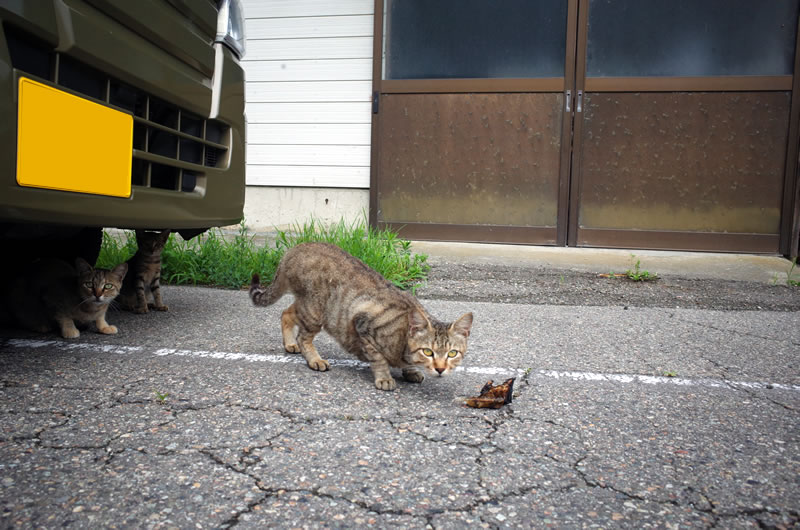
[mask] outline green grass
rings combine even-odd
[[[636,259],[636,255],[632,254],[630,256],[632,267],[627,270],[623,273],[614,272],[613,270],[607,273],[602,273],[597,276],[614,279],[619,278],[626,278],[631,281],[638,282],[654,281],[659,279],[658,273],[652,273],[646,270],[641,269],[641,260]]]
[[[797,257],[794,257],[791,262],[791,266],[786,274],[787,274],[787,278],[786,282],[788,286],[793,287],[800,287],[800,279],[793,279],[792,276],[797,266]]]
[[[788,270],[785,272],[786,276],[786,285],[790,287],[800,287],[800,279],[796,279],[792,277],[797,267],[797,256],[791,259],[791,264]],[[774,273],[773,277],[770,283],[773,285],[778,285],[779,279],[779,273]]]
[[[176,234],[171,234],[162,256],[162,281],[169,284],[207,285],[238,289],[249,284],[253,273],[258,273],[264,283],[271,281],[278,263],[286,250],[303,242],[316,241],[333,243],[365,262],[398,287],[413,290],[426,279],[429,268],[426,255],[412,254],[409,241],[401,239],[391,230],[376,230],[367,226],[365,220],[348,224],[343,221],[327,227],[314,219],[304,224],[297,224],[288,231],[279,231],[273,248],[257,244],[242,223],[237,234],[226,236],[220,229],[213,229],[187,242]],[[134,232],[125,232],[123,241],[105,233],[97,266],[109,268],[131,257],[136,248]]]
[[[657,280],[659,276],[655,273],[652,273],[646,270],[642,270],[640,260],[636,259],[635,263],[632,261],[635,259],[635,255],[631,254],[631,260],[633,267],[625,272],[626,277],[632,281],[640,282]]]

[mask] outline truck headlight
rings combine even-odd
[[[240,59],[245,55],[245,21],[241,4],[241,0],[221,0],[218,13],[217,30],[215,41],[223,43],[232,49]]]

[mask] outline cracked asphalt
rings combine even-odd
[[[315,343],[333,361],[330,373],[311,372],[297,356],[282,352],[278,319],[289,298],[269,308],[253,308],[245,292],[168,286],[163,289],[169,313],[111,313],[108,321],[120,327],[119,336],[104,336],[88,331],[72,341],[0,327],[0,528],[468,528],[714,528],[790,528],[800,526],[800,291],[774,285],[665,278],[654,284],[636,285],[577,272],[435,260],[430,283],[418,291],[425,306],[440,319],[451,319],[471,309],[476,318],[463,371],[413,384],[399,380],[397,392],[375,390],[369,370],[351,359],[323,333]],[[489,379],[499,380],[517,376],[513,403],[499,410],[469,409],[462,403]]]

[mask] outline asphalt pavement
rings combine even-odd
[[[289,297],[266,309],[252,306],[245,291],[167,286],[162,289],[170,312],[139,315],[116,311],[107,320],[121,329],[115,337],[86,331],[75,341],[0,327],[0,528],[364,528],[559,528],[796,527],[800,521],[800,290],[775,285],[769,272],[761,271],[757,280],[725,278],[765,306],[719,309],[696,303],[638,303],[648,296],[621,299],[613,293],[629,284],[608,283],[585,304],[578,299],[588,271],[502,257],[458,256],[430,250],[434,266],[430,285],[419,290],[424,306],[442,320],[473,310],[475,323],[463,369],[446,377],[429,377],[420,385],[399,380],[396,392],[375,390],[368,367],[350,358],[324,333],[315,342],[333,368],[324,374],[307,369],[300,356],[283,352],[278,318]],[[516,269],[513,283],[520,290],[547,274],[552,286],[571,285],[576,296],[551,302],[540,297],[492,296],[498,270]],[[476,395],[487,380],[498,382],[516,376],[513,402],[498,410],[467,408],[463,399]],[[686,288],[666,274],[659,292]]]

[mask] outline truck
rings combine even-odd
[[[245,52],[244,19],[240,0],[0,0],[0,141],[0,247],[5,260],[21,261],[52,256],[70,261],[79,256],[93,264],[98,255],[104,228],[158,230],[169,229],[189,239],[213,227],[235,224],[241,220],[244,205],[246,149],[245,78],[241,62]]]

